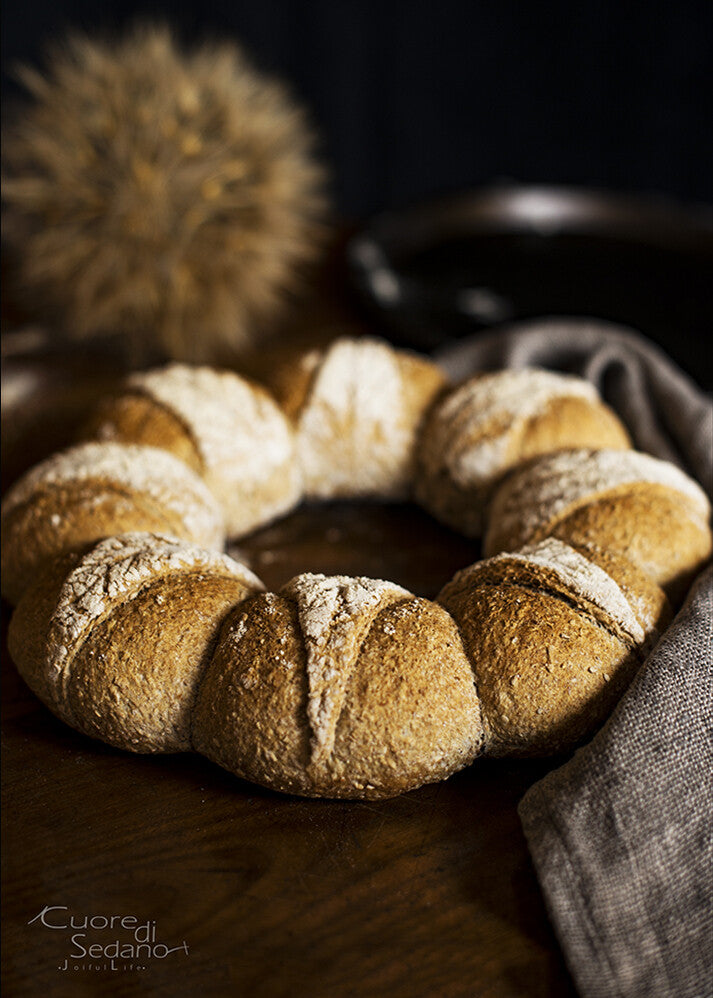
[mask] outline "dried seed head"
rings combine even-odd
[[[234,44],[208,44],[188,54],[181,53],[167,27],[139,27],[115,45],[74,35],[50,57],[46,76],[27,68],[20,75],[33,99],[7,131],[4,146],[4,233],[17,258],[23,288],[75,338],[119,331],[139,340],[150,337],[170,356],[187,360],[209,360],[222,348],[239,349],[258,336],[305,261],[314,255],[322,234],[323,172],[313,158],[313,139],[301,110],[293,104],[281,85],[257,73]]]

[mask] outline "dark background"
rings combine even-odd
[[[139,15],[170,18],[187,41],[208,34],[240,38],[262,68],[283,76],[310,109],[323,138],[323,153],[334,169],[334,196],[341,213],[357,217],[379,209],[403,205],[430,195],[504,179],[533,183],[565,183],[658,194],[691,201],[713,201],[713,131],[711,124],[713,4],[706,2],[526,2],[507,0],[201,0],[156,3],[121,0],[18,0],[5,4],[2,55],[6,75],[16,60],[38,62],[45,41],[61,34],[66,26],[117,28]],[[15,93],[6,76],[6,96]]]
[[[19,62],[41,63],[45,47],[71,27],[112,34],[138,20],[168,20],[187,45],[210,37],[239,39],[259,68],[284,79],[309,111],[320,136],[320,154],[330,167],[337,218],[357,226],[380,211],[427,203],[430,198],[506,184],[567,186],[637,196],[633,203],[662,212],[682,206],[673,222],[649,224],[636,207],[631,217],[602,205],[602,217],[543,233],[536,222],[515,233],[477,231],[469,243],[442,249],[447,233],[434,238],[434,257],[416,264],[400,260],[416,298],[402,297],[398,310],[375,299],[368,276],[355,275],[368,321],[377,331],[422,350],[487,324],[548,314],[596,316],[633,327],[663,347],[702,386],[713,389],[713,126],[713,4],[708,0],[674,2],[487,0],[110,0],[16,0],[5,5],[2,44],[5,109],[21,94],[11,71]],[[484,287],[507,306],[498,319],[463,319],[455,307],[457,287]]]

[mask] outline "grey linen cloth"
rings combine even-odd
[[[588,745],[578,750],[571,759],[529,789],[518,811],[550,915],[579,991],[584,998],[710,998],[713,994],[713,838],[711,834],[711,777],[713,773],[713,571],[709,568],[696,581],[683,608],[648,658],[609,721]],[[710,490],[713,485],[713,404],[656,346],[634,332],[595,320],[551,319],[515,324],[441,350],[437,358],[456,380],[480,370],[508,367],[539,366],[581,374],[595,383],[608,403],[622,416],[638,448],[675,462]]]

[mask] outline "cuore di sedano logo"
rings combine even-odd
[[[66,941],[64,960],[56,969],[66,972],[95,971],[146,971],[153,962],[190,955],[187,940],[172,944],[157,938],[157,924],[155,920],[141,918],[133,914],[73,913],[67,905],[46,905],[27,922],[28,926],[61,934]]]

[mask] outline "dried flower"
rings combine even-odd
[[[323,172],[313,158],[313,139],[302,114],[279,84],[257,73],[233,44],[209,44],[183,55],[166,27],[140,27],[114,45],[75,35],[51,57],[46,76],[25,67],[20,76],[34,98],[7,134],[4,149],[4,235],[17,256],[21,283],[46,314],[54,316],[72,337],[120,331],[135,340],[149,338],[171,356],[189,360],[210,359],[223,346],[238,350],[260,335],[303,262],[314,255],[321,231]]]

